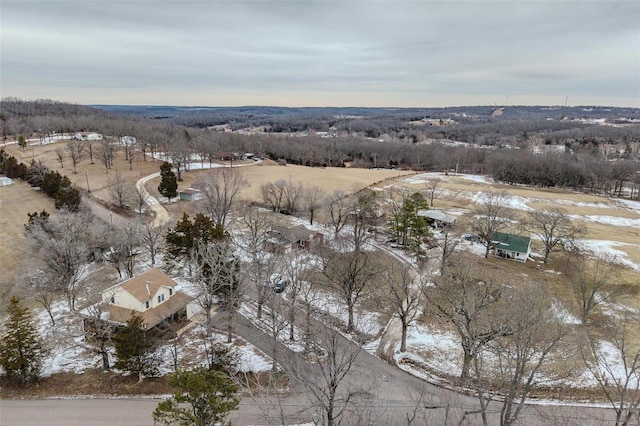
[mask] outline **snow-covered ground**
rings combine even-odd
[[[191,170],[200,170],[224,167],[228,166],[214,162],[210,162],[207,158],[203,159],[199,154],[194,153],[190,155],[188,163],[185,165],[184,170],[190,171]],[[148,155],[157,160],[171,162],[171,155],[167,153],[163,152],[156,152]],[[234,167],[248,166],[262,162],[262,160],[253,160],[249,163],[243,162],[234,163],[233,166]]]
[[[615,247],[632,246],[634,245],[615,241],[603,240],[582,239],[577,241],[583,250],[600,257],[606,257],[612,259],[617,263],[621,264],[637,271],[640,271],[640,264],[637,263],[629,259],[626,252]]]

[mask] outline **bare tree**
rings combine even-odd
[[[261,320],[263,307],[273,294],[273,289],[270,285],[272,278],[281,268],[280,255],[265,250],[265,245],[269,239],[274,222],[269,214],[255,206],[247,206],[242,220],[243,234],[242,238],[238,240],[237,244],[249,259],[248,263],[243,269],[244,274],[253,285],[253,290],[257,304],[257,318]]]
[[[93,217],[90,213],[82,212],[75,213],[63,211],[55,217],[49,220],[45,228],[40,224],[29,228],[28,236],[38,250],[38,256],[43,263],[43,270],[46,275],[49,286],[56,290],[63,290],[67,298],[71,311],[75,313],[75,303],[79,292],[83,287],[83,283],[92,275],[86,270],[91,254],[91,244],[94,237],[92,233],[92,221]]]
[[[276,212],[280,212],[282,208],[283,202],[284,193],[284,189],[286,185],[286,181],[281,179],[274,182],[269,182],[261,186],[261,195],[264,203],[271,208],[272,211]]]
[[[202,240],[196,241],[188,257],[192,278],[201,285],[201,294],[199,298],[200,306],[204,309],[207,331],[207,338],[211,336],[210,327],[211,318],[210,314],[211,308],[215,302],[219,301],[221,308],[225,311],[226,321],[227,343],[231,343],[233,336],[233,323],[244,294],[244,285],[240,273],[240,260],[235,256],[232,241],[227,237],[218,239]]]
[[[498,337],[508,335],[510,331],[507,323],[503,317],[504,310],[499,309],[503,298],[504,286],[497,281],[497,277],[490,275],[477,266],[469,256],[460,256],[456,261],[446,269],[446,274],[433,286],[424,286],[424,295],[429,302],[435,314],[451,323],[457,331],[463,351],[463,364],[460,378],[467,383],[472,364],[477,354],[490,342]]]
[[[203,191],[205,195],[205,208],[207,212],[213,220],[215,225],[220,226],[226,229],[228,224],[230,215],[241,191],[249,185],[248,181],[244,177],[239,169],[226,167],[212,169],[199,178],[197,184]]]
[[[55,152],[61,168],[64,168],[64,160],[66,156],[65,150],[61,147],[57,147],[55,150]]]
[[[113,145],[106,136],[100,141],[100,151],[99,156],[100,160],[104,165],[107,172],[111,169],[113,162],[115,149]]]
[[[155,265],[157,256],[163,248],[164,240],[164,235],[166,231],[166,226],[154,227],[152,221],[148,220],[143,222],[138,228],[138,237],[140,242],[149,253],[151,260],[151,265]]]
[[[349,216],[352,211],[352,205],[347,199],[346,193],[340,190],[336,190],[325,199],[325,204],[329,218],[329,222],[334,232],[334,238],[337,238],[349,219]]]
[[[430,207],[433,208],[434,206],[434,199],[440,196],[442,192],[440,185],[442,183],[442,179],[438,178],[431,178],[426,181],[425,185],[427,193],[427,197],[430,203]]]
[[[401,344],[400,351],[405,353],[406,349],[407,331],[410,324],[416,317],[422,296],[420,279],[415,270],[408,267],[400,267],[393,265],[382,272],[382,276],[386,284],[385,293],[388,296],[390,305],[393,309],[392,314],[401,322]]]
[[[494,234],[503,230],[512,223],[514,216],[508,206],[509,196],[504,192],[487,192],[484,202],[473,210],[473,218],[471,222],[471,228],[475,234],[479,237],[482,244],[486,247],[485,258],[487,258],[491,249],[495,248]]]
[[[127,208],[129,204],[132,200],[134,195],[135,189],[134,185],[125,181],[118,170],[116,170],[115,175],[108,179],[108,185],[109,193],[113,202],[116,204],[117,208],[122,210]]]
[[[107,258],[117,271],[121,278],[124,271],[126,275],[129,279],[134,276],[134,270],[138,257],[141,253],[139,249],[140,242],[140,235],[136,226],[130,225],[123,228],[112,229],[110,234],[111,250]]]
[[[539,286],[524,282],[519,288],[509,290],[509,303],[502,306],[508,313],[503,316],[508,321],[510,333],[492,341],[488,348],[496,358],[497,368],[492,370],[494,385],[502,395],[500,417],[500,424],[506,426],[514,424],[517,420],[528,396],[534,386],[541,370],[553,351],[564,336],[567,330],[554,314],[550,298],[540,291]],[[483,372],[476,370],[478,397],[487,401],[485,393],[481,388]],[[486,412],[483,412],[483,420],[487,423]],[[474,362],[475,367],[479,366],[480,362]]]
[[[637,416],[640,409],[640,398],[638,394],[640,390],[640,349],[638,332],[639,324],[626,313],[614,325],[603,330],[608,339],[599,340],[595,336],[585,333],[582,354],[584,363],[616,413],[616,426],[626,426],[630,424],[637,424]],[[635,416],[636,423],[632,423]]]
[[[116,329],[115,325],[109,321],[105,321],[105,315],[107,312],[107,302],[102,302],[101,295],[88,294],[86,300],[98,300],[97,302],[89,305],[83,312],[85,326],[84,328],[86,337],[98,346],[93,349],[101,356],[102,362],[102,367],[103,371],[109,371],[111,367],[109,352],[109,347],[113,341],[111,339]]]
[[[90,162],[91,165],[95,164],[94,161],[94,145],[92,140],[86,140],[85,143],[86,150],[89,156]]]
[[[616,279],[619,268],[616,263],[616,258],[611,256],[603,255],[591,258],[579,254],[574,260],[569,270],[569,281],[579,307],[581,323],[586,324],[592,312],[601,304],[609,300],[616,295],[611,285]]]
[[[324,196],[324,191],[317,186],[313,185],[314,186],[305,187],[302,191],[301,198],[302,196],[302,204],[309,217],[310,225],[313,225],[314,220],[318,211],[322,204],[321,202]]]
[[[129,170],[133,170],[132,164],[133,164],[136,145],[135,139],[131,136],[125,136],[121,138],[121,143],[122,143],[125,156],[125,160],[129,163]]]
[[[526,230],[536,235],[541,241],[545,248],[544,263],[547,264],[551,253],[559,249],[562,250],[566,247],[574,244],[576,239],[586,232],[586,228],[580,224],[574,224],[565,209],[554,207],[544,210],[533,210],[529,212],[523,225]]]
[[[329,328],[314,331],[315,338],[324,349],[322,353],[314,352],[308,355],[312,360],[314,364],[307,364],[299,358],[291,357],[284,362],[285,370],[299,381],[309,392],[312,405],[320,411],[322,418],[321,424],[329,426],[340,424],[353,400],[364,391],[367,375],[357,365],[357,359],[362,347],[345,342],[338,332]]]
[[[149,195],[145,188],[141,186],[133,185],[133,193],[132,198],[135,202],[137,214],[142,214],[149,199]]]
[[[73,173],[77,175],[77,166],[83,158],[85,150],[85,145],[83,141],[73,140],[73,139],[67,142],[66,149],[69,155],[70,160],[72,161],[73,169]]]
[[[305,251],[299,250],[295,250],[288,254],[283,263],[284,267],[284,276],[289,283],[287,291],[288,300],[287,303],[287,319],[289,326],[289,341],[295,341],[295,334],[296,314],[298,310],[299,302],[298,298],[302,295],[303,302],[308,301],[308,295],[304,293],[311,290],[306,288],[311,286],[309,284],[310,277],[313,271],[311,256]],[[309,330],[310,324],[305,324],[305,329]],[[307,308],[310,303],[304,303]]]
[[[332,286],[346,305],[348,314],[347,332],[351,332],[355,331],[355,309],[360,300],[368,294],[369,286],[372,285],[373,278],[379,274],[381,267],[375,253],[364,251],[351,251],[333,250],[328,248],[322,252],[322,273],[329,281]]]
[[[289,181],[285,183],[283,193],[284,209],[287,214],[294,215],[297,211],[299,201],[303,187],[300,183],[293,183],[290,178]]]
[[[461,226],[453,223],[452,225],[444,226],[441,230],[440,238],[437,240],[437,244],[441,251],[440,261],[440,274],[444,275],[449,260],[458,247],[461,241]]]
[[[177,181],[182,181],[181,172],[188,169],[189,160],[191,152],[185,149],[181,149],[176,151],[172,151],[170,154],[171,163],[176,170],[177,176]]]

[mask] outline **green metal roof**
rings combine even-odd
[[[491,240],[495,248],[498,249],[522,253],[527,253],[531,243],[531,237],[520,236],[506,233],[496,232],[492,236]]]

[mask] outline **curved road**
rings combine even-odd
[[[469,424],[481,424],[480,417],[475,413],[464,414],[477,408],[476,398],[432,385],[361,349],[356,359],[356,368],[363,373],[355,378],[354,382],[361,381],[365,375],[374,382],[375,392],[356,396],[354,408],[368,406],[381,412],[375,417],[378,424],[406,424],[406,414],[416,409],[418,424],[451,424],[465,417]],[[0,401],[0,424],[5,425],[112,425],[152,425],[151,413],[159,400],[135,398],[125,399],[74,399],[10,400]],[[613,416],[612,410],[599,408],[541,405],[529,404],[523,410],[519,423],[530,425],[560,424],[593,425],[609,424]],[[293,384],[293,392],[287,396],[259,402],[246,397],[242,400],[240,412],[233,414],[234,425],[267,424],[262,415],[262,410],[269,406],[295,412],[308,403],[299,385]],[[273,350],[273,339],[255,327],[242,316],[238,316],[234,324],[234,331],[267,354]],[[153,225],[163,224],[170,219],[168,212],[158,201],[147,193],[149,206],[157,213]],[[91,202],[92,209],[102,218],[113,223],[127,220],[111,212],[95,202]],[[338,346],[346,351],[353,349],[354,343],[339,335]],[[489,409],[492,417],[489,424],[496,424],[498,404],[494,403]],[[139,180],[136,185],[143,190],[146,183],[160,174],[156,173]],[[282,356],[290,359],[297,356],[280,344]],[[312,374],[318,374],[319,368],[306,366]],[[308,412],[298,420],[312,420]],[[315,320],[315,327],[326,327],[324,323]]]

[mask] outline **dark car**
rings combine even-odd
[[[285,290],[289,283],[289,281],[280,276],[278,276],[271,280],[271,285],[275,293],[281,293]]]

